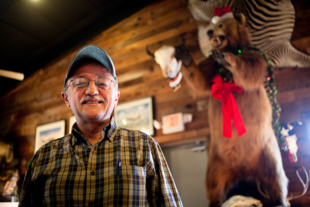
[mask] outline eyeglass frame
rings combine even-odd
[[[115,87],[116,85],[115,81],[112,80],[108,78],[104,77],[98,77],[94,79],[90,79],[86,77],[80,76],[76,77],[74,77],[70,80],[69,78],[67,85],[66,83],[66,87],[64,89],[66,92],[67,90],[73,81],[79,78],[83,78],[87,80],[87,85],[85,86],[77,87],[73,85],[72,85],[73,87],[78,89],[79,88],[84,88],[89,87],[89,85],[90,81],[94,81],[95,84],[97,88],[99,88],[105,90],[112,88],[112,83]],[[97,80],[99,79],[106,79],[110,81],[111,83],[108,88],[103,88],[97,85]]]

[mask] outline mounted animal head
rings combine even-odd
[[[294,127],[303,124],[300,122],[293,122],[288,124],[282,125],[281,133],[284,137],[286,141],[288,148],[288,153],[291,163],[299,161],[298,160],[297,154],[298,148],[297,141],[297,137],[294,131]]]
[[[154,56],[155,61],[160,67],[162,71],[163,76],[166,78],[170,77],[169,76],[169,70],[171,70],[169,66],[175,56],[175,47],[166,45],[163,45],[162,47],[155,51]]]
[[[156,63],[158,63],[159,64],[162,71],[164,77],[166,78],[168,77],[168,73],[166,72],[170,69],[168,67],[174,57],[177,61],[181,61],[183,65],[187,68],[188,67],[192,64],[193,60],[191,55],[189,51],[185,47],[185,40],[183,34],[181,37],[183,42],[179,45],[175,46],[168,45],[164,45],[160,48],[155,51],[154,54],[149,51],[147,45],[146,50],[147,54],[148,54],[155,59]]]
[[[232,18],[226,18],[220,19],[214,24],[210,25],[206,35],[207,35],[210,41],[212,48],[217,50],[224,51],[236,52],[237,50],[242,48],[246,46],[250,46],[251,44],[250,35],[248,30],[246,27],[246,20],[244,15],[240,13],[234,16],[236,17]]]
[[[182,65],[186,67],[188,67],[192,64],[193,60],[189,52],[190,51],[185,48],[185,41],[183,36],[181,36],[182,38],[182,44],[176,46],[164,45],[160,48],[153,54],[148,50],[148,47],[146,47],[146,50],[149,55],[155,59],[156,63],[158,63],[159,64],[163,74],[164,78],[168,78],[170,79],[169,86],[174,88],[174,92],[175,91],[180,87],[180,83],[182,78],[182,74],[180,70]]]

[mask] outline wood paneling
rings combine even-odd
[[[181,89],[174,93],[162,75],[160,68],[150,56],[145,51],[146,45],[153,52],[164,44],[177,45],[181,43],[180,35],[184,34],[187,48],[191,51],[195,63],[201,62],[203,56],[199,49],[197,37],[197,26],[187,8],[186,1],[166,1],[157,2],[143,9],[126,19],[120,22],[84,43],[76,46],[73,50],[49,64],[4,97],[0,101],[1,110],[0,115],[0,129],[1,137],[10,136],[18,149],[16,155],[21,159],[21,174],[25,172],[25,166],[33,155],[36,126],[60,120],[68,121],[72,113],[65,105],[60,94],[63,88],[63,80],[70,61],[79,48],[87,44],[95,44],[105,49],[111,56],[114,61],[119,80],[120,95],[120,103],[128,101],[152,96],[154,101],[154,116],[157,121],[161,121],[162,116],[176,112],[191,113],[193,117],[193,122],[186,125],[185,132],[166,135],[162,134],[162,130],[156,130],[155,138],[160,144],[198,139],[209,136],[209,131],[207,113],[208,106],[207,101],[210,95],[206,94],[197,96],[193,95],[183,79]],[[275,73],[278,89],[278,99],[282,107],[282,122],[303,121],[303,113],[310,110],[310,68],[276,68]],[[285,170],[290,180],[290,192],[297,193],[301,190],[293,169],[303,166],[310,170],[310,150],[309,137],[306,133],[304,125],[296,127],[300,146],[298,163],[290,164],[286,153],[282,153]],[[303,14],[297,10],[296,30],[305,32],[304,23]],[[310,205],[310,192],[305,196],[294,201],[294,206],[303,206]],[[294,33],[292,40],[298,45],[301,39],[308,38],[299,33]],[[309,9],[309,3],[305,6],[298,4],[298,9]],[[310,44],[302,44],[303,48],[308,47]]]

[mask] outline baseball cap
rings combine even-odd
[[[67,80],[72,76],[72,75],[78,67],[79,66],[85,61],[92,61],[97,62],[105,67],[111,74],[114,78],[117,84],[117,79],[114,65],[112,60],[106,51],[105,51],[99,47],[94,45],[88,45],[79,50],[72,60],[68,68],[66,76],[64,82],[64,88],[66,85]]]

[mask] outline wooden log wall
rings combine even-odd
[[[186,47],[191,51],[196,65],[204,58],[199,48],[197,37],[197,26],[188,9],[185,1],[165,1],[157,2],[143,9],[82,44],[78,45],[68,53],[47,65],[8,94],[1,98],[0,127],[1,139],[7,138],[15,143],[15,157],[19,159],[21,176],[25,173],[27,163],[32,157],[34,152],[35,134],[37,126],[61,120],[67,120],[66,133],[68,133],[69,117],[73,115],[70,109],[65,106],[60,94],[63,89],[63,82],[69,63],[77,51],[83,46],[89,44],[95,44],[105,49],[110,55],[114,61],[119,81],[120,95],[120,103],[152,96],[154,101],[154,116],[157,121],[161,121],[162,116],[178,112],[189,113],[193,114],[193,122],[186,124],[186,132],[164,135],[161,130],[156,130],[155,139],[161,144],[197,139],[209,136],[209,127],[207,114],[209,94],[193,95],[183,80],[180,89],[175,93],[169,86],[167,80],[163,78],[160,68],[150,56],[145,51],[146,45],[153,52],[164,44],[177,45],[181,43],[180,35],[184,34],[186,41]],[[279,94],[278,99],[282,107],[282,122],[301,121],[305,120],[304,114],[310,111],[310,68],[301,69],[282,68],[275,71]],[[310,151],[309,136],[304,125],[295,128],[299,139],[298,142],[300,149],[298,153],[299,159],[297,163],[291,164],[286,154],[282,152],[285,169],[290,181],[289,192],[295,194],[302,190],[295,174],[295,169],[304,165],[309,171]],[[296,206],[305,206],[310,204],[310,195],[309,190],[305,196],[292,202]]]

